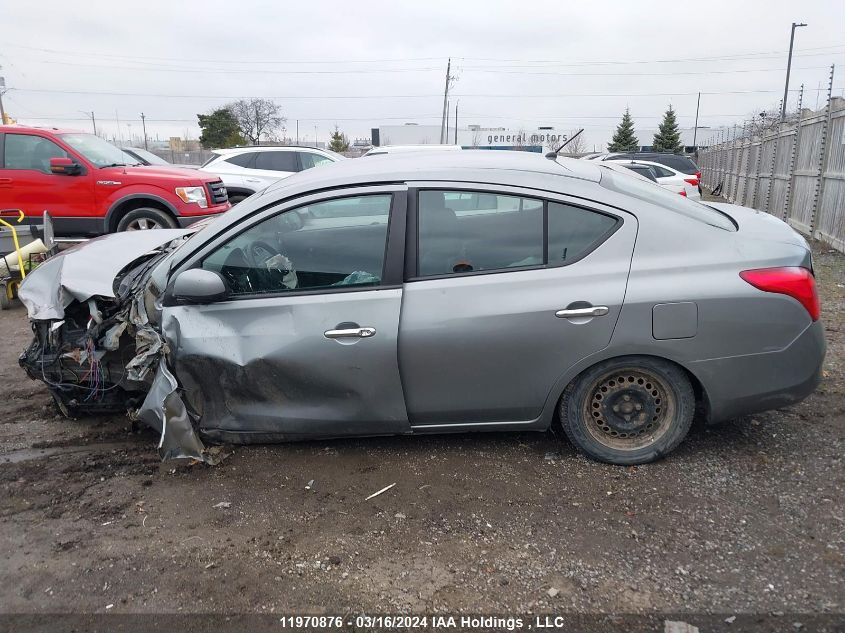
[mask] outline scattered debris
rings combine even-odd
[[[394,518],[401,520],[402,520],[406,519],[406,515],[402,513],[396,513],[394,516]]]
[[[366,497],[365,501],[369,500],[378,496],[389,490],[394,487],[396,484],[395,482],[391,484],[367,497]]]
[[[222,501],[211,507],[216,508],[227,508],[231,507],[231,502],[226,501]]]
[[[315,482],[316,481],[312,479],[306,484],[305,489],[306,490],[310,490],[312,489]]]
[[[736,616],[735,615],[725,618],[724,622],[731,624],[736,620]]]
[[[553,587],[549,588],[547,592],[546,592],[548,596],[552,598],[556,597],[559,593],[559,591],[556,587]]]
[[[554,451],[556,452],[547,452],[544,457],[544,460],[549,461],[553,461],[558,460],[562,458],[562,456],[560,452]]]
[[[217,565],[213,562],[206,564],[204,568],[206,569],[210,569],[215,567]]]
[[[115,606],[113,605],[115,604],[111,603],[107,605],[106,605],[105,609],[108,610],[112,609]]]

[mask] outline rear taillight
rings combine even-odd
[[[740,277],[748,283],[762,291],[787,295],[799,301],[807,310],[813,321],[818,320],[820,315],[820,303],[815,281],[813,274],[808,269],[801,267],[780,267],[749,270],[740,272]]]
[[[688,178],[684,179],[685,182],[697,187],[699,183],[699,178],[697,177],[693,177],[695,178]]]
[[[685,190],[681,190],[678,194],[684,197],[687,197],[687,194]]]

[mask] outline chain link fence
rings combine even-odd
[[[833,68],[832,67],[826,106],[818,111],[803,110],[801,106],[803,94],[802,89],[798,113],[783,120],[768,124],[749,122],[722,132],[716,142],[699,152],[699,161],[704,185],[719,193],[732,203],[764,211],[784,220],[801,232],[828,243],[841,252],[845,252],[845,99],[832,97]]]

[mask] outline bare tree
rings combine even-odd
[[[254,98],[239,100],[228,105],[237,120],[241,132],[253,145],[257,145],[262,136],[275,137],[276,133],[284,130],[284,124],[286,120],[281,114],[280,108],[273,100]]]

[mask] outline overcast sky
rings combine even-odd
[[[700,126],[730,125],[759,110],[777,106],[782,95],[790,24],[803,21],[810,25],[797,31],[791,88],[806,84],[805,103],[814,108],[820,82],[825,90],[831,62],[841,66],[834,93],[842,94],[845,81],[845,3],[831,0],[696,2],[606,1],[596,2],[461,0],[280,2],[259,0],[131,3],[95,0],[72,2],[0,0],[0,74],[6,77],[5,108],[21,123],[91,129],[82,111],[94,111],[99,129],[140,136],[140,111],[146,114],[148,136],[199,135],[195,117],[236,98],[269,97],[278,102],[287,118],[287,134],[294,137],[297,118],[301,140],[325,139],[336,123],[350,138],[369,136],[370,127],[393,123],[439,123],[447,57],[452,57],[455,82],[451,106],[459,100],[459,122],[530,130],[544,124],[566,131],[584,127],[588,148],[606,144],[624,108],[629,106],[638,129],[654,128],[669,103],[677,110],[682,126],[693,126],[697,91],[702,91]],[[798,95],[791,92],[791,109]]]

